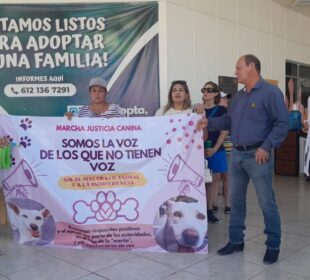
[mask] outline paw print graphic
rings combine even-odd
[[[8,139],[11,144],[13,142],[13,138],[9,135],[4,136]]]
[[[105,193],[100,191],[97,195],[97,199],[92,201],[90,206],[92,211],[95,215],[96,220],[99,221],[105,221],[107,220],[112,221],[116,219],[117,217],[117,213],[121,208],[121,201],[117,199],[114,192],[109,192]]]
[[[74,221],[79,224],[85,224],[88,220],[93,219],[99,222],[108,221],[113,221],[119,218],[125,219],[128,221],[132,221],[136,220],[139,216],[139,210],[138,212],[139,202],[134,198],[127,198],[123,201],[117,199],[116,195],[113,191],[109,191],[106,193],[101,191],[97,193],[96,198],[89,202],[82,200],[75,201],[73,205],[73,209],[74,213],[73,218]]]
[[[26,131],[27,129],[32,127],[32,121],[30,119],[26,118],[25,119],[21,119],[20,127],[24,129]]]
[[[14,158],[11,154],[10,159],[11,157],[11,165],[14,166],[16,162],[15,156]]]
[[[21,137],[20,140],[20,141],[19,145],[25,148],[27,148],[27,146],[31,146],[31,139],[29,139],[26,135],[25,137]]]
[[[25,188],[23,187],[19,187],[16,191],[15,195],[17,196],[15,197],[22,198],[27,198],[29,194]]]

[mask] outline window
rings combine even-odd
[[[296,62],[286,61],[286,99],[288,103],[289,110],[297,109],[304,113],[306,107],[307,109],[307,104],[310,93],[310,66]]]

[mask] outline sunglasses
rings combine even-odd
[[[215,93],[218,91],[216,89],[212,88],[202,88],[201,91],[203,93],[207,92],[208,93]]]

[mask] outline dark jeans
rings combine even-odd
[[[252,179],[258,199],[259,204],[263,212],[265,227],[264,233],[267,235],[267,239],[265,243],[268,249],[279,249],[281,241],[281,231],[280,218],[272,186],[273,165],[271,159],[264,164],[259,165],[255,159],[256,148],[248,151],[239,151],[233,148],[231,156],[231,170],[230,188],[231,210],[229,233],[230,242],[237,244],[243,242],[244,238],[243,230],[245,229],[246,207],[246,197],[249,180]]]

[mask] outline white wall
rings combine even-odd
[[[262,62],[262,76],[265,78],[278,80],[280,89],[285,90],[285,60],[288,59],[304,63],[310,64],[310,18],[289,10],[269,0],[167,0],[167,81],[178,79],[186,79],[189,84],[194,102],[200,101],[201,96],[200,89],[207,80],[218,81],[218,75],[234,76],[235,63],[239,56],[248,53],[254,53]]]
[[[269,0],[159,0],[160,6],[161,37],[160,42],[161,100],[163,105],[166,101],[168,88],[172,80],[181,79],[187,80],[191,91],[193,102],[199,102],[201,98],[200,89],[205,81],[212,80],[217,82],[219,75],[234,76],[235,63],[239,56],[248,53],[252,53],[258,56],[262,64],[262,76],[265,78],[278,80],[280,89],[285,90],[285,59],[310,64],[310,18],[289,10]],[[118,0],[65,0],[69,3],[76,2],[118,2]],[[63,1],[43,0],[31,0],[26,3],[54,3]],[[0,3],[25,3],[25,0],[0,0]],[[121,0],[125,2],[137,2],[142,0]]]

